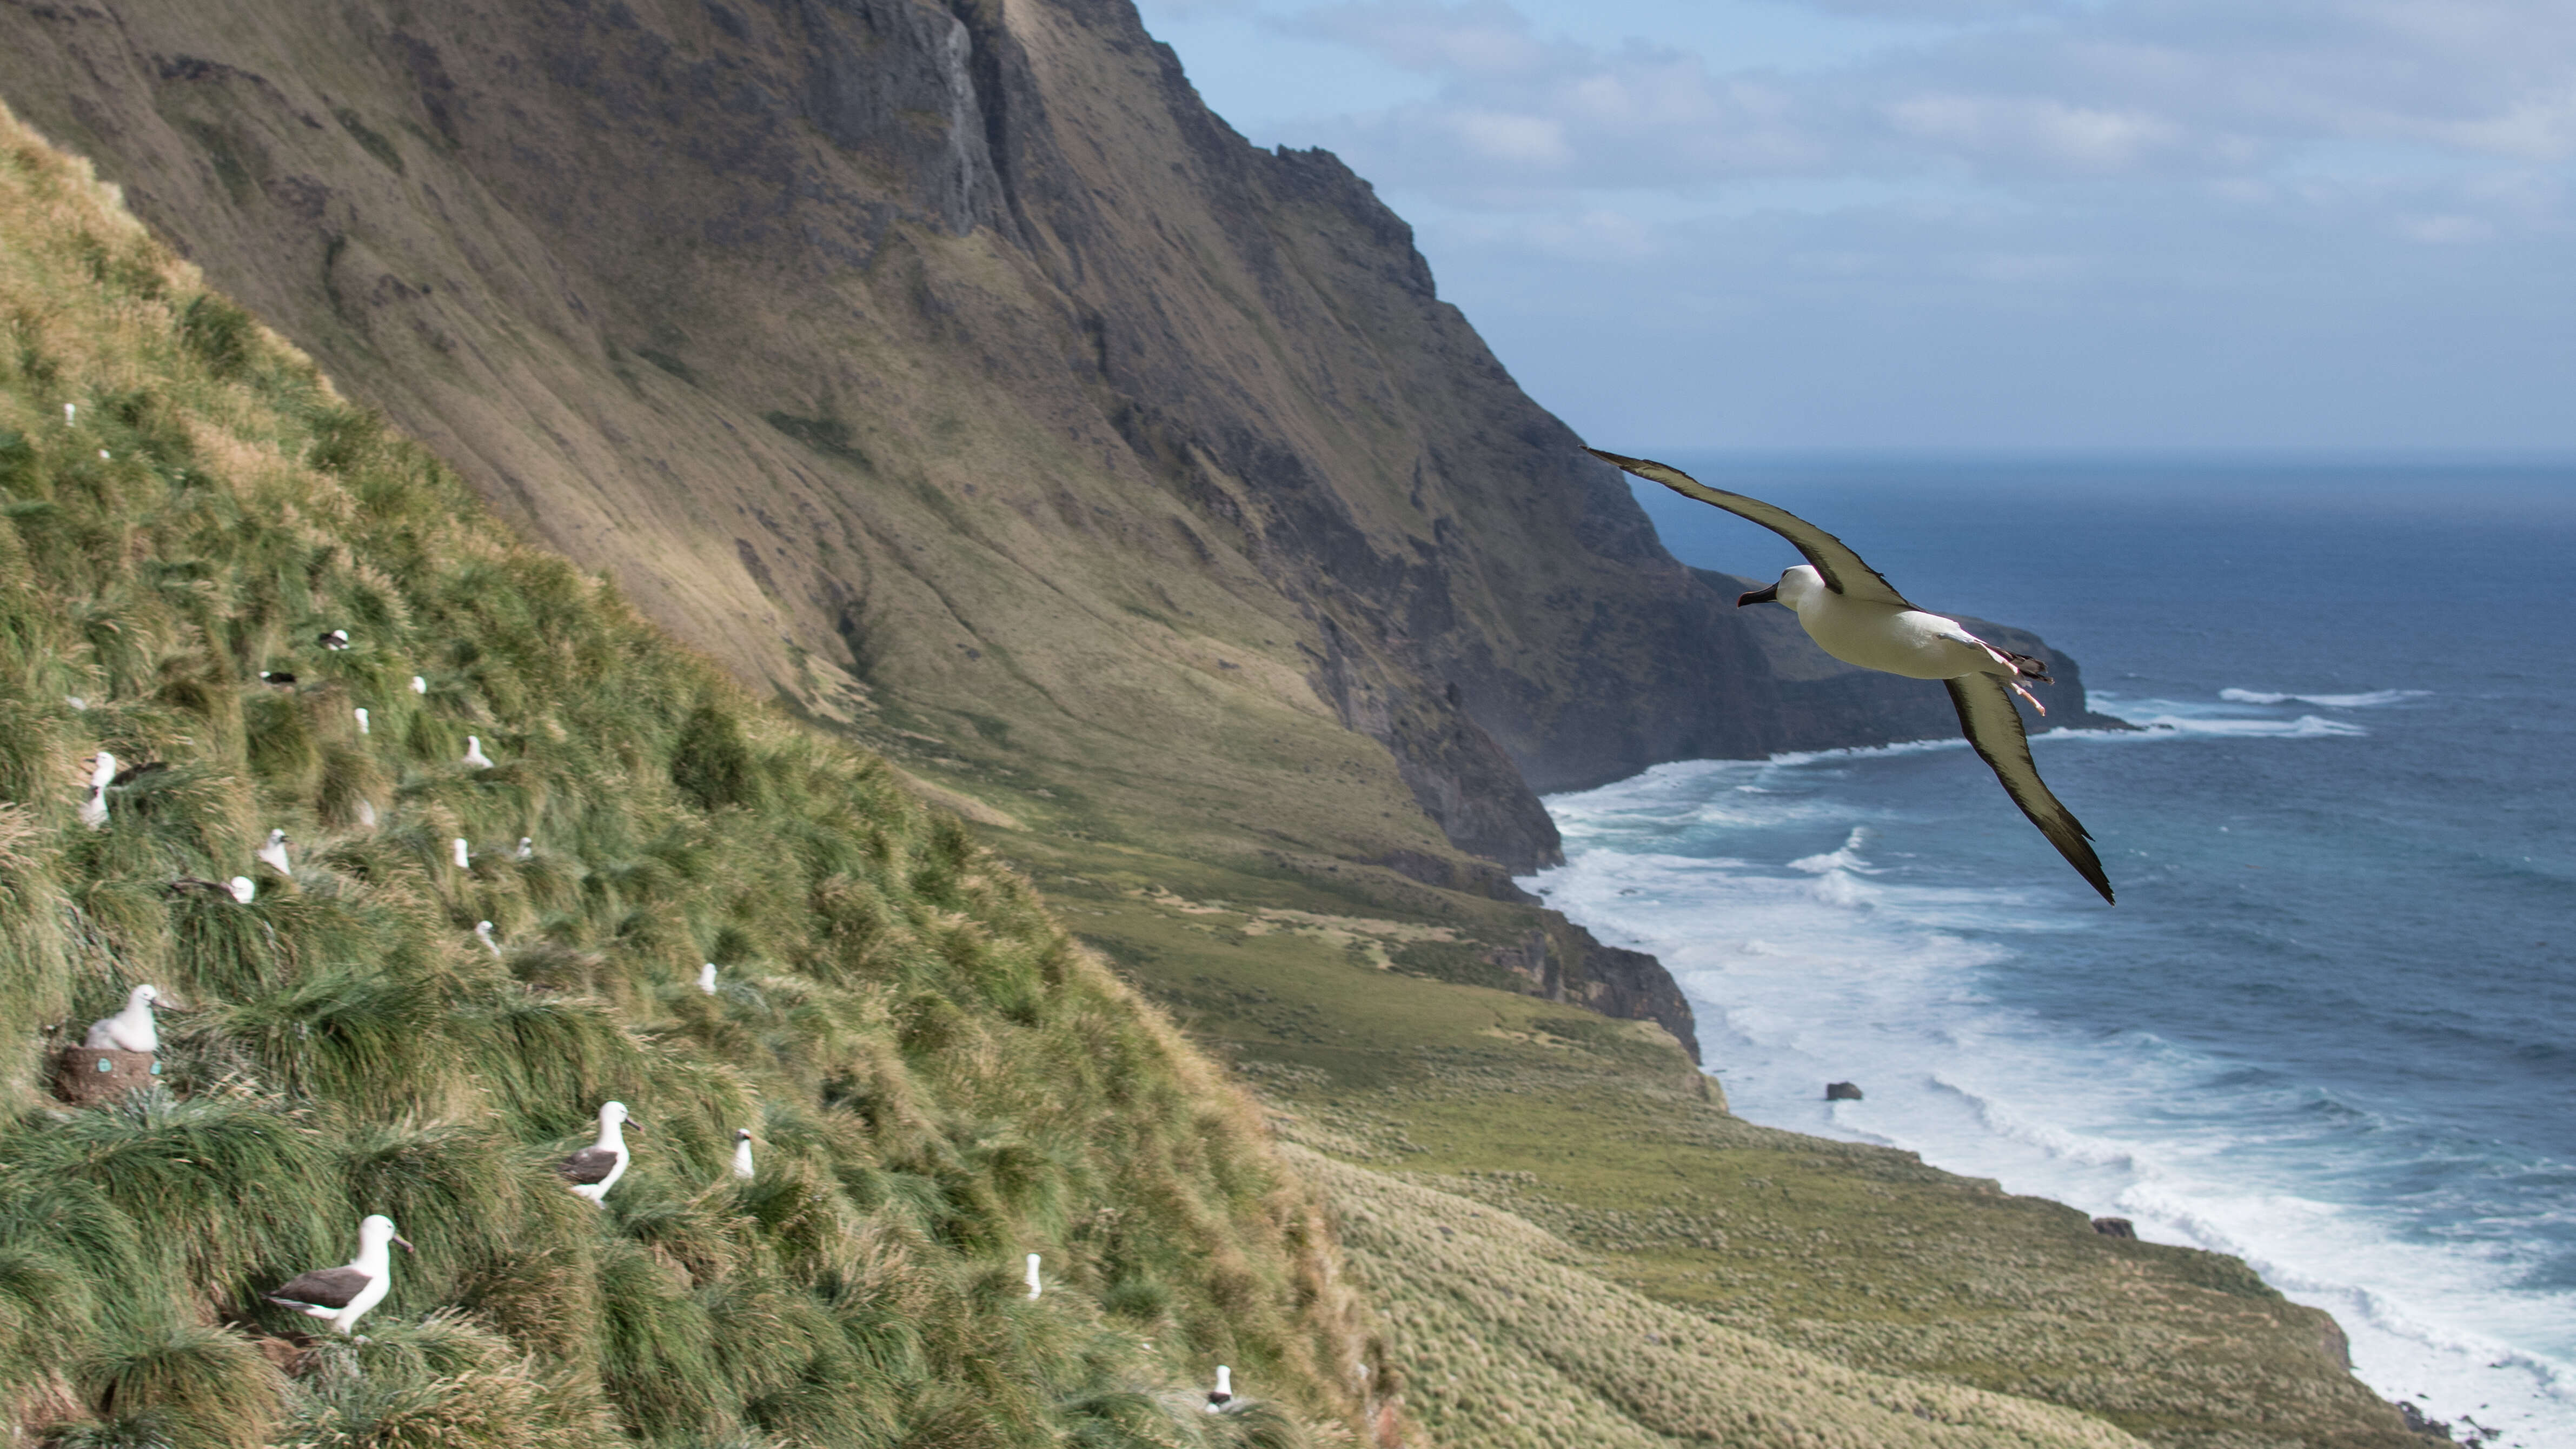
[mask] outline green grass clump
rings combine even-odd
[[[0,1401],[20,1435],[51,1445],[1055,1445],[1292,1446],[1400,1428],[1335,1366],[1373,1351],[1316,1206],[1221,1076],[1061,930],[1022,879],[910,796],[880,760],[786,722],[644,625],[609,584],[507,538],[437,460],[339,399],[308,362],[199,284],[72,162],[0,116],[0,1021]],[[160,1087],[76,1111],[49,1098],[50,1052],[147,981],[167,994]],[[314,1322],[263,1301],[262,1290],[346,1258],[371,1211],[418,1243],[358,1341],[308,1341]],[[629,1104],[635,1165],[601,1210],[571,1195],[551,1170],[611,1097]],[[78,822],[87,756],[166,766],[111,791],[105,830]],[[1261,1389],[1244,1415],[1196,1414],[1195,1388],[1221,1360]],[[748,1185],[729,1175],[735,1129],[753,1128],[762,1169]],[[290,836],[291,873],[253,860],[271,828]],[[1018,1263],[1044,1253],[1047,1292],[1025,1299]],[[252,904],[180,883],[254,879]],[[694,987],[705,960],[722,967],[716,996]],[[496,765],[460,763],[470,734]]]

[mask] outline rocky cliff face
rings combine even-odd
[[[854,732],[996,823],[1224,856],[1262,851],[1363,862],[1482,896],[1511,895],[1486,861],[1520,872],[1557,858],[1557,836],[1532,792],[1592,785],[1666,759],[1872,743],[1953,728],[1939,688],[1846,672],[1665,554],[1619,478],[1514,384],[1434,282],[1405,225],[1330,154],[1252,148],[1207,110],[1125,0],[444,0],[210,0],[186,6],[0,0],[0,94],[59,140],[94,157],[145,218],[358,394],[437,447],[529,534],[614,578],[649,614],[811,717]],[[1689,1030],[1671,983],[1619,962],[1575,996]]]

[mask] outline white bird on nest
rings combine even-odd
[[[104,829],[109,819],[105,791],[114,780],[118,770],[116,758],[110,753],[101,750],[95,757],[89,788],[79,807],[79,818],[84,825],[93,830]]]
[[[337,651],[348,649],[351,640],[344,629],[336,628],[319,634],[317,641],[328,650]]]
[[[488,920],[482,920],[477,923],[474,934],[492,953],[497,958],[503,954],[494,935],[494,923]]]
[[[370,711],[364,707],[356,707],[353,712],[357,723],[362,735],[371,734]]]
[[[533,855],[533,846],[532,837],[522,836],[514,852],[514,858],[523,861],[531,859]]]
[[[733,1161],[732,1171],[736,1178],[748,1181],[755,1177],[753,1157],[752,1134],[748,1128],[737,1129],[737,1141]]]
[[[255,852],[257,859],[283,875],[292,876],[292,871],[288,851],[289,837],[282,829],[273,828],[265,844]]]
[[[462,837],[452,838],[451,851],[453,863],[457,869],[464,870],[471,868],[471,857],[467,840]]]
[[[425,695],[428,687],[424,677],[416,674],[410,679],[410,689],[417,695]]]
[[[158,1052],[158,1035],[151,1005],[161,997],[156,988],[148,984],[135,986],[130,992],[127,1004],[120,1012],[91,1023],[83,1047],[90,1049],[109,1049],[143,1053]]]
[[[1837,538],[1777,506],[1705,485],[1669,465],[1590,449],[1594,456],[1677,492],[1767,527],[1793,544],[1808,562],[1785,571],[1776,585],[1741,595],[1738,606],[1774,601],[1793,608],[1808,636],[1827,653],[1848,664],[1907,677],[1944,681],[1967,739],[2033,825],[2107,902],[2113,900],[2113,889],[2082,825],[2050,792],[2038,773],[2013,696],[2018,694],[2046,713],[2021,681],[2050,682],[2044,661],[2001,650],[1974,635],[1953,619],[1919,610]]]
[[[1230,1380],[1230,1368],[1224,1364],[1216,1367],[1216,1380],[1214,1388],[1207,1395],[1206,1412],[1213,1413],[1228,1412],[1230,1404],[1234,1398]]]
[[[256,897],[256,884],[250,877],[237,875],[229,879],[229,891],[237,903],[244,905],[252,904]]]
[[[357,1257],[344,1267],[309,1272],[264,1295],[269,1301],[329,1320],[342,1335],[349,1335],[355,1322],[384,1298],[390,1287],[389,1243],[400,1244],[407,1253],[414,1251],[412,1244],[398,1234],[392,1221],[383,1215],[369,1215],[360,1223],[360,1247]]]
[[[494,762],[483,751],[480,745],[478,736],[468,735],[468,749],[461,761],[465,765],[478,769],[492,769]]]
[[[571,1190],[596,1204],[604,1205],[604,1196],[624,1174],[632,1158],[621,1133],[621,1124],[628,1120],[626,1107],[620,1102],[608,1101],[599,1110],[600,1129],[596,1145],[565,1157],[558,1166],[558,1172],[571,1186]]]
[[[1041,1254],[1031,1253],[1026,1255],[1024,1282],[1027,1289],[1027,1300],[1034,1301],[1039,1299],[1042,1291],[1041,1264]]]
[[[718,968],[714,962],[705,962],[702,967],[697,979],[698,988],[703,994],[716,995]]]

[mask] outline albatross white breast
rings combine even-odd
[[[355,1322],[384,1298],[390,1287],[389,1243],[398,1243],[409,1253],[414,1246],[396,1232],[395,1225],[384,1215],[369,1215],[360,1224],[360,1251],[347,1266],[308,1272],[265,1295],[269,1301],[330,1321],[338,1332],[349,1335]]]
[[[89,789],[79,807],[79,817],[85,826],[94,830],[106,828],[109,817],[105,793],[118,772],[117,760],[110,752],[101,751],[95,756]]]
[[[1919,610],[1835,536],[1774,505],[1705,485],[1670,465],[1589,449],[1593,455],[1638,476],[1771,529],[1792,543],[1808,562],[1785,571],[1777,585],[1742,595],[1738,606],[1773,601],[1792,607],[1808,635],[1831,656],[1859,667],[1945,683],[1964,733],[2024,815],[2107,902],[2114,892],[2081,823],[2048,790],[2036,768],[2013,696],[2017,693],[2046,713],[2022,681],[2050,682],[2043,661],[2004,651],[1977,637],[1953,619]]]

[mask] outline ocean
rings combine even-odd
[[[1568,864],[1523,881],[1607,941],[1658,953],[1693,1000],[1706,1060],[1738,1114],[1762,1124],[1913,1149],[1933,1164],[2134,1222],[2142,1237],[2239,1254],[2289,1297],[2335,1314],[2365,1383],[2498,1445],[2576,1449],[2576,635],[2565,619],[2576,552],[2576,465],[2417,462],[1821,460],[1674,455],[1665,461],[1801,513],[1844,539],[1920,605],[2029,627],[2080,661],[2094,707],[2145,729],[2041,735],[2034,754],[2050,785],[2092,832],[2121,901],[2106,907],[2021,818],[1963,741],[1675,765],[1546,802],[1565,835]],[[1643,484],[1638,495],[1684,562],[1767,579],[1798,558],[1773,534]],[[1846,1078],[1866,1099],[1826,1104],[1822,1085]]]

